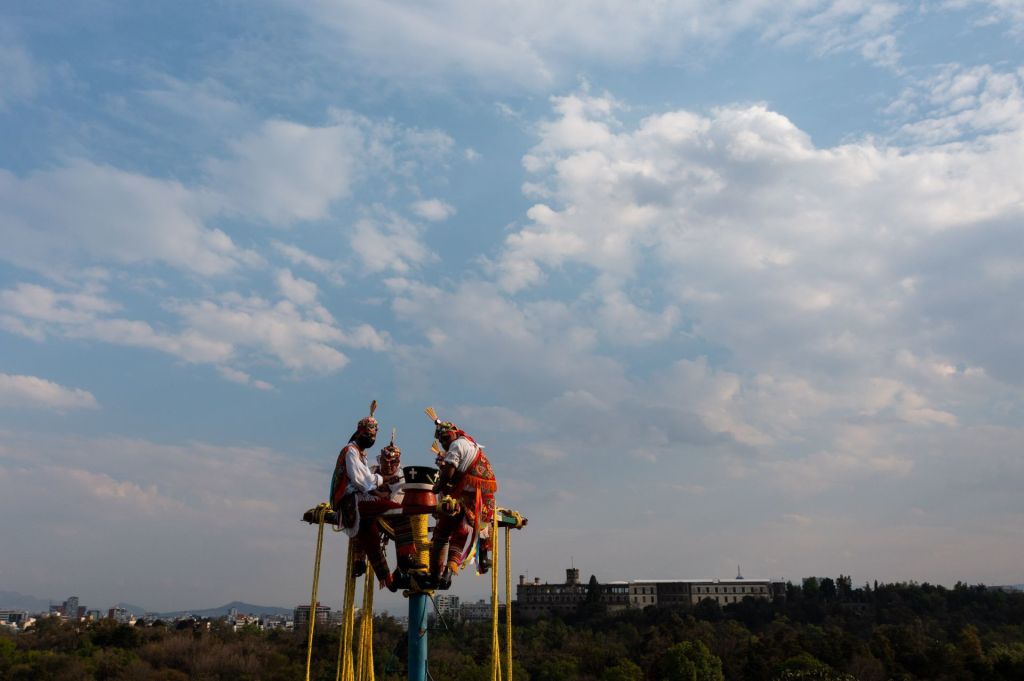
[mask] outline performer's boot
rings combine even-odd
[[[479,541],[478,574],[486,574],[489,570],[491,566],[491,540],[488,538],[481,538]]]
[[[365,560],[361,559],[357,559],[353,561],[353,566],[352,573],[353,577],[360,577],[365,575],[367,569],[367,565]]]

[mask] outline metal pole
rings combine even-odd
[[[408,681],[427,681],[427,662],[428,640],[427,606],[429,598],[427,594],[420,592],[409,594],[408,621]]]

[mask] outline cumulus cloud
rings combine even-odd
[[[996,452],[1002,437],[1020,438],[1006,405],[1019,402],[1024,382],[1010,338],[1020,338],[1021,240],[1010,237],[1021,216],[1024,183],[1010,167],[1024,150],[1021,118],[1014,115],[954,143],[898,145],[870,138],[822,148],[785,116],[764,105],[728,106],[701,113],[682,110],[656,113],[630,126],[617,118],[625,105],[610,96],[583,93],[552,99],[553,118],[536,126],[537,142],[522,162],[532,176],[523,191],[536,202],[479,279],[438,288],[399,278],[388,280],[396,316],[421,330],[424,346],[403,349],[408,381],[425,371],[477,385],[501,385],[502,407],[537,425],[517,434],[518,442],[546,469],[614,465],[623,472],[615,487],[595,476],[596,494],[632,493],[650,467],[714,494],[758,486],[758,504],[845,494],[866,485],[892,485],[891,492],[917,486],[938,452],[962,462],[945,438],[971,432]],[[975,96],[962,111],[978,111],[998,103]],[[1015,435],[995,435],[987,429],[1004,422]],[[665,499],[643,496],[655,515]],[[999,90],[1012,112],[1015,89]]]
[[[94,396],[88,391],[77,388],[70,388],[39,377],[23,375],[12,375],[0,372],[0,405],[10,407],[31,407],[61,410],[68,409],[93,409],[99,406]]]

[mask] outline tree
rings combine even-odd
[[[711,652],[702,641],[684,641],[669,648],[658,661],[655,678],[661,681],[724,681],[721,660]]]
[[[641,668],[627,658],[620,658],[615,665],[606,669],[600,677],[601,681],[644,681],[644,676]]]

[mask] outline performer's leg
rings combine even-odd
[[[445,515],[440,515],[437,520],[431,540],[430,565],[431,576],[435,579],[439,577],[444,568],[446,556],[443,548],[448,544],[453,532],[462,524],[461,518]]]
[[[452,574],[457,574],[460,565],[463,557],[466,543],[471,533],[471,529],[466,520],[464,514],[460,514],[458,526],[452,532],[450,537],[447,564],[446,566]]]
[[[480,517],[481,534],[478,558],[478,572],[483,575],[490,569],[492,561],[491,560],[493,541],[491,534],[491,529],[495,511],[495,503],[493,494],[484,494],[481,500]]]
[[[386,556],[381,545],[380,530],[376,518],[384,511],[401,506],[387,499],[372,498],[359,500],[360,525],[357,537],[359,543],[381,584],[392,588],[392,579]]]
[[[353,576],[358,577],[364,575],[367,567],[366,562],[366,554],[362,547],[362,543],[358,539],[354,542],[353,549]]]

